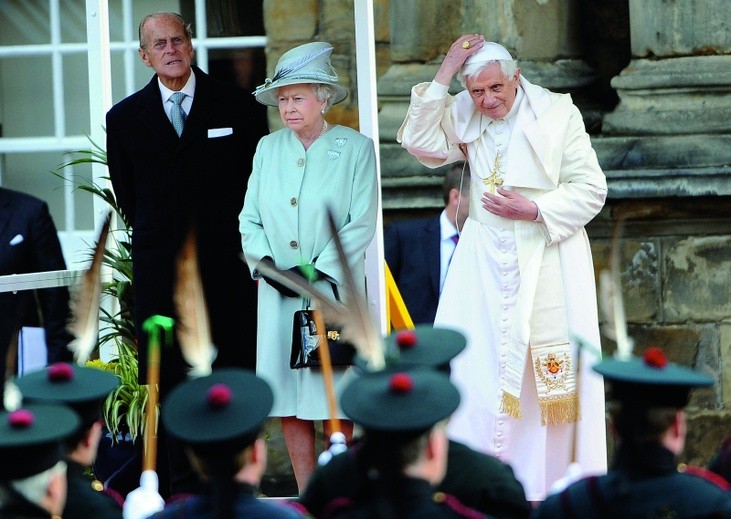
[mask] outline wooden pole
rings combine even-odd
[[[321,312],[318,308],[317,301],[313,301],[313,315],[320,344],[318,348],[328,404],[330,418],[331,432],[341,432],[340,422],[337,416],[337,403],[334,388],[332,363],[327,341],[327,332],[325,323]]]
[[[156,471],[157,445],[157,411],[159,399],[160,353],[160,332],[162,328],[166,333],[166,338],[169,342],[172,332],[173,320],[159,315],[155,315],[148,318],[143,324],[143,329],[148,335],[148,353],[147,376],[148,395],[146,409],[146,416],[144,442],[144,456],[142,470]]]

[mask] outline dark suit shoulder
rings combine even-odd
[[[391,227],[398,230],[401,233],[407,233],[411,231],[432,228],[436,227],[439,230],[439,215],[433,217],[417,218],[392,221],[387,227]]]
[[[23,206],[30,209],[38,210],[48,205],[45,201],[35,196],[22,192],[13,190],[8,188],[0,187],[0,203],[8,203],[17,206]]]
[[[153,75],[150,81],[141,89],[125,97],[113,105],[107,113],[107,118],[116,116],[124,113],[131,108],[154,103],[156,100],[162,107],[161,95],[157,80],[157,75]]]

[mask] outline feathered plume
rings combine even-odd
[[[70,305],[72,313],[71,319],[67,329],[75,338],[69,343],[68,348],[73,354],[75,361],[80,365],[84,365],[89,359],[98,342],[100,301],[102,289],[101,276],[101,271],[112,214],[110,210],[106,216],[98,236],[90,265],[84,274],[80,285],[76,287]]]
[[[6,411],[11,412],[20,408],[22,404],[22,395],[17,385],[12,377],[7,377],[4,383],[3,406]]]
[[[269,277],[304,296],[310,298],[320,309],[326,322],[342,327],[341,334],[344,340],[354,345],[360,356],[367,360],[369,368],[373,370],[378,370],[384,368],[385,364],[381,335],[369,311],[367,302],[358,289],[344,252],[332,214],[328,210],[328,220],[344,276],[346,293],[350,299],[344,302],[334,301],[301,277],[286,271],[278,270],[270,260],[261,260],[255,268],[263,275]]]
[[[350,298],[346,303],[350,310],[350,317],[349,322],[342,323],[350,338],[351,343],[355,345],[361,356],[368,361],[369,367],[374,370],[383,368],[385,363],[381,333],[377,328],[373,318],[368,309],[368,304],[365,298],[361,296],[361,292],[356,284],[339,237],[337,228],[331,211],[328,211],[328,219],[344,277],[346,292]]]
[[[620,213],[617,218],[614,228],[611,248],[610,265],[610,270],[600,272],[600,304],[605,322],[602,328],[604,335],[616,343],[617,349],[615,356],[621,360],[630,360],[633,348],[633,342],[627,333],[626,319],[623,301],[621,280],[619,271],[620,257],[620,241],[625,217]]]
[[[212,365],[217,353],[211,337],[209,321],[204,293],[199,271],[197,255],[195,233],[191,230],[182,248],[177,260],[177,276],[174,294],[174,299],[178,316],[177,334],[183,357],[191,367],[188,374],[191,377],[205,376],[211,373]]]

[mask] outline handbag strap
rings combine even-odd
[[[332,288],[333,294],[335,298],[336,301],[340,302],[339,290],[337,285],[331,281],[329,281],[330,284]]]

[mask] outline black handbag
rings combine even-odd
[[[294,369],[307,368],[320,368],[321,364],[319,347],[321,338],[318,334],[314,313],[318,311],[308,308],[303,310],[299,310],[294,313],[290,367]],[[335,367],[345,367],[353,364],[355,349],[351,344],[342,340],[339,328],[326,326],[327,330],[325,334],[330,355],[331,365]]]

